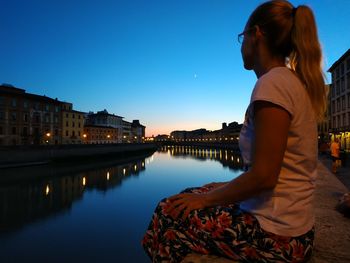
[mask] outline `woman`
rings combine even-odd
[[[243,39],[241,51],[245,69],[254,71],[258,79],[253,91],[240,137],[240,147],[247,171],[231,181],[224,183],[213,183],[199,188],[187,189],[181,193],[161,201],[156,209],[151,222],[142,242],[145,250],[154,262],[166,261],[179,262],[190,252],[221,255],[238,261],[249,262],[302,262],[308,260],[312,253],[314,234],[314,220],[312,200],[317,170],[317,120],[323,116],[326,103],[326,90],[321,65],[322,56],[314,17],[310,8],[306,6],[293,7],[289,2],[279,0],[262,3],[250,16],[244,30],[239,36]]]

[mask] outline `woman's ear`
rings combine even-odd
[[[264,33],[258,25],[255,25],[254,27],[255,31],[254,29],[255,33],[254,34],[256,39],[261,39],[263,37]]]

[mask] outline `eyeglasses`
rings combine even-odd
[[[246,30],[239,34],[238,33],[237,39],[238,37],[238,41],[241,45],[243,42],[245,34],[252,30],[252,28],[250,28]]]
[[[255,26],[250,28],[249,28],[241,33],[237,35],[239,36],[236,37],[238,37],[238,41],[241,45],[244,39],[245,34],[253,30],[254,28],[255,30]]]

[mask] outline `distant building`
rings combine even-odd
[[[213,131],[209,131],[205,129],[199,129],[191,131],[173,131],[170,135],[170,139],[176,141],[180,142],[184,141],[185,142],[192,142],[190,141],[197,142],[237,142],[242,125],[235,122],[233,122],[228,125],[225,123],[222,124],[222,129]]]
[[[341,148],[350,151],[350,48],[328,69],[332,76],[332,83],[330,93],[330,120],[331,126],[330,133],[332,141],[336,137],[340,139],[341,144]]]
[[[331,119],[330,115],[331,111],[331,94],[329,91],[328,93],[327,107],[324,115],[324,119],[319,123],[318,124],[318,138],[319,144],[324,143],[328,143],[329,139],[329,133],[331,130]],[[330,91],[331,89],[331,85],[325,85],[327,86],[327,90]]]
[[[77,111],[73,110],[73,106],[72,103],[64,103],[66,102],[62,103],[62,144],[80,144],[84,143],[83,133],[84,131],[84,112]]]
[[[130,143],[132,142],[132,138],[131,123],[123,120],[122,123],[122,142],[125,143]]]
[[[139,143],[144,142],[145,136],[145,126],[141,125],[139,121],[140,120],[133,120],[133,123],[132,121],[131,125],[132,141],[135,143]]]
[[[96,113],[91,112],[87,115],[86,124],[87,125],[99,126],[104,127],[111,127],[117,129],[118,133],[117,143],[118,142],[122,142],[123,132],[123,117],[117,115],[111,114],[105,109],[106,110],[100,111]]]
[[[61,144],[61,129],[62,125],[61,112],[61,102],[56,99],[28,93],[23,89],[16,88],[11,85],[3,84],[0,87],[0,145],[29,145],[52,144]]]
[[[118,137],[119,139],[118,132],[119,132],[117,128],[112,127],[108,126],[107,127],[103,126],[89,125],[85,125],[84,128],[83,138],[85,144],[105,144],[118,143]]]

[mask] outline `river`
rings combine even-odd
[[[154,209],[158,201],[167,196],[172,195],[188,187],[199,186],[214,181],[229,181],[241,172],[242,161],[240,156],[229,150],[202,149],[193,147],[165,146],[151,155],[123,163],[117,162],[102,162],[80,165],[64,164],[1,170],[2,176],[10,179],[0,181],[0,262],[85,262],[150,262],[141,247],[140,242],[151,218]]]

